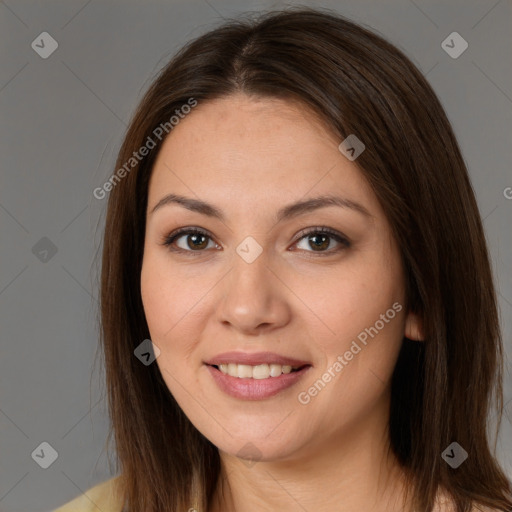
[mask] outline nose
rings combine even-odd
[[[237,255],[234,256],[233,267],[224,281],[223,294],[217,309],[217,315],[218,321],[243,333],[256,336],[285,326],[290,320],[290,305],[287,298],[290,292],[276,270],[270,267],[264,250],[255,260],[249,263]]]

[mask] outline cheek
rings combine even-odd
[[[337,335],[318,339],[317,348],[324,352],[324,360],[313,377],[301,387],[301,394],[298,398],[312,417],[321,417],[325,426],[324,432],[326,436],[351,425],[357,425],[363,418],[373,416],[379,409],[384,418],[387,406],[384,399],[396,362],[403,338],[404,313],[402,303],[395,302],[395,310],[392,303],[385,301],[381,307],[362,308],[358,311],[351,309],[339,316],[337,324],[333,324]],[[381,313],[388,322],[381,320]],[[403,310],[395,312],[401,305]]]
[[[178,335],[183,324],[178,321],[184,316],[185,303],[184,298],[185,294],[175,280],[175,276],[165,270],[158,258],[146,253],[144,259],[141,274],[141,294],[145,315],[149,330],[151,340],[160,350],[160,354],[155,361],[169,390],[176,398],[179,393],[179,383],[187,372],[183,363],[187,348],[182,341],[188,338]]]
[[[141,274],[141,295],[145,314],[149,329],[155,343],[159,342],[168,345],[167,339],[176,338],[175,334],[182,326],[187,324],[187,317],[194,315],[195,306],[197,305],[204,290],[187,284],[188,280],[183,278],[178,269],[172,267],[166,257],[149,250],[144,257]]]
[[[403,338],[405,322],[404,294],[398,259],[392,260],[393,264],[376,255],[365,259],[359,259],[351,266],[340,267],[339,274],[319,282],[321,286],[300,290],[308,299],[308,306],[316,313],[315,322],[321,330],[311,331],[310,337],[315,340],[315,347],[323,356],[315,378],[319,375],[325,386],[321,383],[311,393],[323,396],[317,399],[317,406],[330,402],[356,408],[368,406],[356,397],[367,397],[369,404],[380,396],[393,371]]]
[[[209,290],[214,284],[209,285],[207,276],[200,278],[188,276],[178,267],[170,265],[169,259],[155,251],[148,251],[144,257],[141,274],[141,295],[151,340],[160,350],[160,354],[156,361],[169,388],[173,394],[180,392],[178,382],[194,379],[201,362],[192,358],[201,337],[206,316],[204,309],[207,303],[204,296],[205,290]]]
[[[339,272],[333,272],[323,277],[318,277],[313,281],[302,278],[295,281],[293,288],[297,295],[304,299],[307,322],[311,330],[310,336],[329,357],[348,349],[351,342],[361,333],[377,324],[377,329],[392,339],[399,338],[404,325],[404,315],[392,307],[395,302],[403,307],[404,298],[399,271],[389,267],[385,269],[378,262],[372,265],[367,261],[363,261],[359,266],[340,266]],[[380,319],[384,314],[384,320]]]
[[[171,314],[173,308],[169,307],[169,284],[164,276],[161,275],[157,266],[152,264],[150,258],[145,258],[142,269],[141,276],[141,296],[145,315],[152,338],[156,344],[157,339],[162,337],[166,327],[172,321]]]

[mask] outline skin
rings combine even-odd
[[[167,386],[191,422],[219,449],[222,465],[221,477],[210,512],[275,510],[356,511],[401,511],[404,476],[393,456],[387,453],[390,381],[404,335],[416,341],[423,339],[419,317],[407,311],[403,268],[398,247],[379,202],[357,166],[338,150],[339,140],[305,107],[289,101],[235,95],[197,105],[173,130],[166,139],[156,160],[149,186],[146,235],[141,280],[142,298],[152,341],[162,351],[156,361]],[[313,368],[295,385],[266,400],[247,401],[227,396],[217,387],[203,362],[219,353],[233,350],[253,352],[270,351],[311,362]],[[306,406],[298,402],[298,394],[314,384],[359,335],[397,302],[403,307]],[[289,203],[324,194],[336,194],[362,204],[372,216],[331,205],[276,224],[275,211]],[[169,192],[209,202],[224,212],[224,222],[173,204],[151,210]],[[173,243],[184,252],[173,252],[161,242],[178,227],[199,227],[210,234],[201,249],[194,249],[189,235],[183,235]],[[321,251],[316,251],[311,236],[300,235],[305,228],[326,226],[349,238],[349,248],[329,237]],[[237,254],[236,247],[249,235],[263,248],[259,257],[250,264]],[[256,464],[236,456],[249,441],[258,449]]]

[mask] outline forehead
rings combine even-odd
[[[274,98],[255,98],[238,94],[199,104],[175,126],[162,145],[153,169],[150,183],[148,207],[154,205],[163,193],[173,192],[208,198],[217,203],[231,200],[245,204],[249,210],[259,203],[279,202],[283,203],[295,200],[309,193],[313,194],[339,192],[367,203],[369,209],[378,207],[375,197],[357,165],[338,151],[339,139],[313,111],[300,103]]]
[[[337,138],[320,119],[319,115],[304,104],[296,101],[265,97],[255,97],[237,93],[233,95],[199,103],[173,130],[169,138],[169,144],[172,145],[171,139],[177,136],[183,141],[199,144],[206,142],[212,144],[216,139],[223,140],[229,138],[233,143],[242,144],[249,148],[252,137],[258,136],[258,142],[254,141],[255,145],[260,143],[264,138],[271,148],[277,144],[271,144],[274,139],[292,144],[291,136],[301,139],[307,138],[316,144],[327,139],[334,143]],[[259,146],[260,151],[264,153],[265,147]]]

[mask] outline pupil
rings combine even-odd
[[[327,248],[329,244],[328,239],[330,237],[328,237],[324,235],[314,235],[310,238],[315,239],[321,238],[324,240],[318,245],[315,241],[314,244],[316,245],[312,246],[315,250],[315,248]],[[327,244],[324,243],[327,241]]]
[[[194,235],[189,235],[190,238],[188,239],[192,239],[192,244],[194,245],[188,245],[192,248],[202,248],[203,244],[204,246],[204,242],[202,243],[196,244],[197,240],[201,238],[205,239],[206,238],[204,235],[196,234],[192,234]]]

